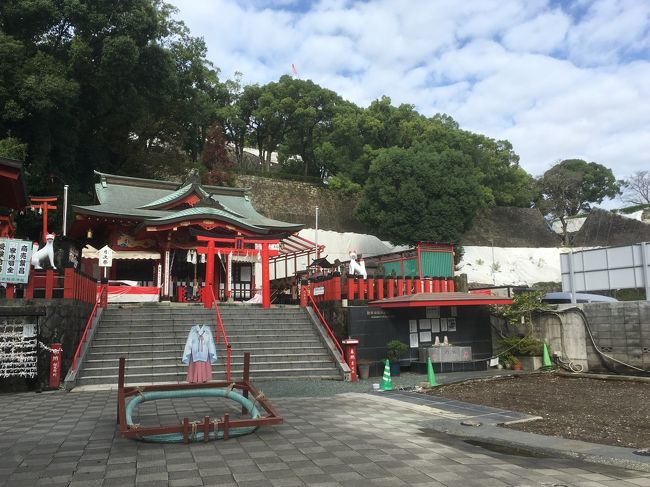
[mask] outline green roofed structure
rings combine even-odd
[[[99,277],[101,262],[93,260],[99,257],[97,249],[107,246],[113,251],[113,262],[110,268],[110,279],[122,281],[135,281],[148,287],[159,287],[160,299],[169,299],[192,284],[192,296],[196,296],[197,283],[205,282],[202,297],[207,306],[212,294],[217,299],[246,299],[254,297],[256,288],[261,287],[264,307],[270,306],[269,259],[280,255],[283,239],[289,239],[304,226],[267,218],[256,211],[250,201],[247,189],[202,185],[197,171],[193,170],[183,183],[120,176],[95,172],[98,180],[95,185],[96,205],[72,206],[73,220],[69,234],[73,238],[89,242],[83,252],[85,271]]]

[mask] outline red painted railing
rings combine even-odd
[[[107,304],[107,287],[105,284],[100,286],[98,292],[96,292],[96,300],[92,311],[85,326],[83,334],[75,352],[75,354],[73,358],[72,369],[75,373],[77,370],[78,360],[83,348],[83,345],[87,340],[88,335],[92,330],[94,320],[100,309],[106,308]]]
[[[343,350],[339,342],[332,331],[318,307],[311,294],[311,292],[307,291],[308,298],[311,304],[311,305],[319,319],[322,325],[325,329],[332,340],[340,352],[341,354],[341,358],[345,361]]]
[[[26,299],[41,298],[50,299],[57,298],[72,299],[89,303],[93,303],[96,298],[96,281],[91,277],[73,268],[66,268],[63,273],[53,269],[43,270],[36,270],[32,269],[30,275],[28,283],[23,287],[22,298]],[[18,294],[15,285],[8,285],[6,295],[6,299],[16,299]]]
[[[447,277],[398,277],[392,276],[375,278],[371,277],[364,279],[358,276],[347,276],[342,278],[337,274],[307,280],[306,284],[313,299],[317,303],[328,301],[340,301],[342,297],[350,301],[371,301],[426,292],[427,293],[454,292],[455,288],[453,278]]]
[[[219,332],[223,339],[226,350],[226,381],[230,381],[231,371],[231,346],[228,341],[226,333],[221,316],[220,315],[218,304],[213,291],[212,286],[208,286],[209,292],[210,292],[215,311],[215,344],[219,344]]]

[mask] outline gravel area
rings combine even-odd
[[[432,393],[448,398],[521,412],[542,417],[540,420],[508,426],[512,429],[608,445],[636,448],[650,448],[650,381],[613,380],[579,377],[562,376],[552,373],[514,376],[490,379],[476,380],[448,385],[435,389]]]

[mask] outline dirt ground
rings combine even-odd
[[[433,393],[448,398],[521,412],[542,417],[544,419],[508,426],[513,429],[535,433],[602,444],[634,448],[650,448],[650,382],[623,381],[568,377],[554,374],[533,374],[465,382],[436,388]]]

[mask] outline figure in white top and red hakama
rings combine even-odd
[[[211,364],[216,363],[217,355],[215,344],[209,325],[194,325],[190,330],[183,353],[182,362],[188,365],[187,377],[186,380],[191,383],[200,383],[212,381],[212,373]]]

